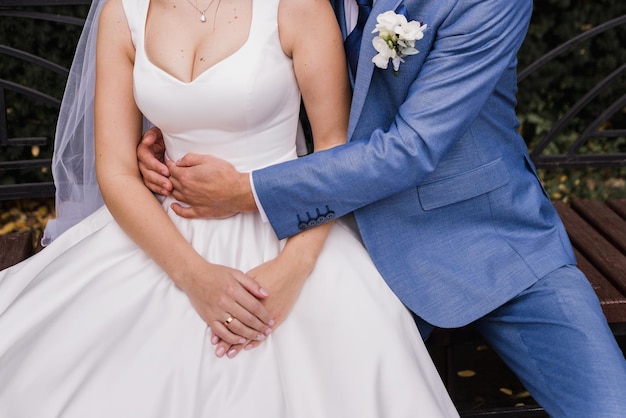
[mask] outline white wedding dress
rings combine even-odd
[[[381,418],[458,416],[422,342],[411,316],[382,280],[360,242],[347,227],[335,224],[318,262],[287,320],[255,350],[243,351],[233,359],[217,358],[210,340],[210,330],[193,309],[186,295],[120,229],[106,208],[101,208],[28,260],[0,273],[0,418],[74,417],[79,418],[247,418]],[[136,102],[147,117],[164,131],[169,158],[178,159],[188,152],[210,153],[231,161],[239,170],[251,170],[296,157],[294,144],[300,98],[290,59],[284,55],[277,35],[277,0],[254,1],[249,40],[235,53],[186,84],[151,64],[144,49],[144,30],[149,0],[125,0],[124,5],[136,48],[135,87]],[[171,211],[169,198],[162,205],[183,235],[209,260],[245,271],[275,257],[283,244],[258,214],[242,214],[223,220],[185,220]]]

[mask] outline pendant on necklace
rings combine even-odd
[[[202,12],[200,17],[200,21],[202,22],[206,22],[206,17],[204,12]]]

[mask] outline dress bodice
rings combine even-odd
[[[279,39],[277,19],[279,0],[253,1],[253,16],[247,41],[234,53],[206,70],[190,82],[183,82],[152,63],[146,53],[144,42],[149,0],[125,0],[124,5],[136,51],[134,67],[134,92],[137,105],[147,118],[163,131],[169,160],[177,160],[189,152],[211,154],[231,162],[239,171],[249,171],[296,157],[295,141],[298,122],[300,95],[293,71],[292,60],[284,53]]]

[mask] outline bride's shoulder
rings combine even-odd
[[[131,39],[131,34],[123,2],[131,1],[135,2],[139,0],[108,0],[102,8],[99,19],[98,38],[99,40],[98,45],[108,45],[107,49],[119,49],[132,55],[134,49]]]
[[[304,38],[315,39],[316,33],[323,33],[330,30],[334,30],[337,25],[337,21],[330,3],[328,0],[280,0],[278,12],[278,22],[279,30],[283,44],[292,44],[297,42],[298,38]]]
[[[156,6],[165,7],[167,2],[163,0],[107,0],[102,8],[101,18],[124,22],[129,18],[141,15],[142,11],[147,11],[151,4],[156,7]]]
[[[102,5],[102,9],[101,16],[108,16],[116,14],[123,13],[123,2],[128,0],[107,0],[103,6]]]
[[[126,18],[124,9],[123,0],[108,0],[104,5],[101,12],[100,19],[100,25],[106,24],[111,24],[121,21],[125,22]]]
[[[325,20],[334,15],[330,2],[327,0],[279,0],[279,24],[281,20],[285,23],[292,22],[304,22],[308,21],[310,26],[312,21]]]

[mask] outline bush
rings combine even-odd
[[[67,68],[70,66],[82,27],[58,22],[16,16],[8,17],[0,16],[0,45],[26,52],[45,59]],[[58,113],[58,108],[34,99],[27,99],[23,96],[11,91],[6,91],[6,113],[8,133],[9,138],[41,138],[19,146],[3,146],[0,155],[0,161],[30,160],[34,157],[50,158],[53,150],[52,144]],[[46,94],[54,98],[61,99],[64,90],[65,76],[35,64],[7,55],[0,54],[0,79],[15,83]],[[0,171],[0,184],[9,184],[30,182],[51,181],[49,170],[33,169],[22,170]],[[12,7],[11,10],[84,18],[88,11],[88,5],[76,6],[36,7]]]
[[[622,43],[626,36],[626,24],[595,37],[575,47],[520,83],[518,112],[520,117],[522,133],[531,151],[548,131],[577,101],[603,78],[626,62],[626,49]],[[519,68],[523,69],[540,56],[577,35],[613,18],[626,14],[626,2],[614,0],[579,1],[557,0],[544,0],[535,2],[535,8],[528,35],[519,53]],[[555,200],[568,200],[574,197],[609,198],[626,197],[626,168],[583,168],[539,170],[548,194]],[[572,120],[550,145],[543,151],[543,155],[564,154],[575,139],[602,111],[624,94],[626,77],[624,73],[616,82],[588,104],[580,114]],[[611,153],[626,153],[626,139],[623,135],[616,138],[593,138],[580,149],[580,153],[602,154]],[[626,129],[626,109],[622,109],[607,120],[601,129]]]

